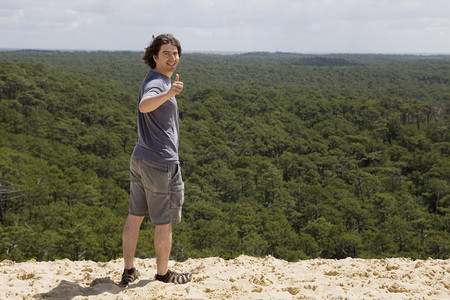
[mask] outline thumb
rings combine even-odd
[[[176,74],[175,79],[175,81],[179,81],[179,74]]]

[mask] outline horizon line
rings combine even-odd
[[[387,55],[402,56],[406,55],[417,56],[450,56],[450,53],[430,52],[397,52],[330,52],[303,52],[281,51],[268,51],[264,50],[244,51],[234,51],[204,50],[183,50],[183,53],[194,54],[208,54],[231,55],[239,54],[258,53],[283,54],[318,55]],[[139,50],[117,50],[111,49],[107,50],[103,49],[75,49],[37,48],[0,48],[0,52],[18,52],[22,51],[27,52],[34,52],[32,51],[40,52],[144,52]]]

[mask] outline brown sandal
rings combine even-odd
[[[131,283],[135,281],[140,275],[140,273],[134,268],[132,269],[125,269],[123,273],[121,281],[119,284],[120,287],[126,287]]]
[[[161,281],[167,283],[173,283],[184,284],[191,281],[192,277],[192,274],[188,272],[183,273],[179,273],[168,270],[168,272],[164,275],[160,275],[156,274],[155,276],[155,280]]]

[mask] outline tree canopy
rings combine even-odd
[[[177,98],[180,109],[180,160],[186,188],[182,223],[174,225],[173,258],[178,260],[212,256],[231,258],[242,254],[258,256],[270,255],[289,260],[316,258],[374,257],[448,258],[450,253],[450,84],[450,61],[448,56],[306,55],[287,53],[253,53],[226,55],[184,53],[177,71],[185,88]],[[147,70],[138,52],[95,52],[17,51],[0,53],[0,259],[22,260],[85,259],[104,261],[120,257],[122,227],[128,212],[129,159],[136,139],[136,118],[138,87]],[[153,257],[153,228],[147,219],[142,226],[137,255],[143,257]]]

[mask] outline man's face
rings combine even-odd
[[[179,61],[179,55],[177,47],[170,44],[166,44],[161,46],[160,50],[157,56],[152,56],[156,63],[156,67],[155,70],[165,75],[169,76],[174,72]]]

